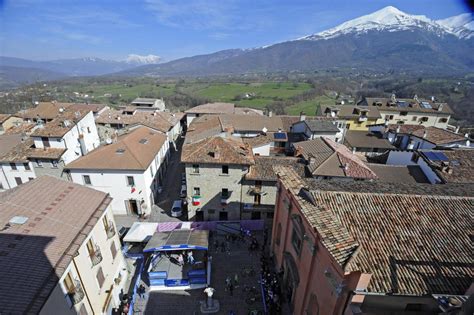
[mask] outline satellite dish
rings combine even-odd
[[[265,127],[263,127],[262,131],[263,133],[267,133],[268,129]]]
[[[112,139],[108,138],[105,140],[106,144],[112,144]]]

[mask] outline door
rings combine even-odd
[[[220,211],[219,215],[219,219],[220,221],[224,221],[228,220],[228,213],[225,211]]]
[[[259,194],[255,194],[254,197],[254,205],[257,206],[261,204],[261,195]]]
[[[130,199],[125,201],[127,206],[128,211],[130,215],[139,215],[139,211],[138,204],[136,200]]]
[[[50,147],[50,145],[49,138],[45,137],[41,137],[41,138],[43,145],[45,148]]]

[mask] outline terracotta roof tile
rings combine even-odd
[[[437,152],[442,152],[448,159],[445,164],[441,161],[433,161],[426,159],[430,165],[445,182],[450,183],[474,183],[474,149],[453,149],[455,150],[434,151]],[[420,151],[421,154],[424,155],[424,151]]]
[[[121,124],[129,126],[132,125],[144,125],[165,133],[174,127],[181,120],[185,113],[150,112],[148,111],[135,111],[133,115],[126,115],[123,110],[106,109],[96,119],[96,123],[101,124]]]
[[[320,176],[347,177],[369,179],[376,179],[377,175],[364,164],[360,158],[352,153],[348,148],[329,139],[325,138],[317,138],[317,139],[300,142],[294,144],[296,155],[304,157],[308,164],[308,169],[313,175]]]
[[[390,144],[390,143],[387,139],[383,138],[378,134],[365,131],[350,130],[346,132],[345,138],[345,142],[349,147],[356,148],[366,148],[389,149],[394,149],[394,146]]]
[[[412,135],[430,142],[436,145],[441,145],[456,142],[469,140],[463,135],[459,134],[446,130],[431,126],[423,129],[418,129],[412,132]]]
[[[91,111],[65,111],[57,115],[52,121],[48,122],[42,127],[37,127],[31,136],[46,137],[62,137],[68,132],[81,120]]]
[[[300,176],[304,176],[305,171],[304,170],[305,166],[302,160],[298,158],[292,157],[274,157],[258,156],[254,156],[255,164],[250,166],[249,172],[244,176],[248,180],[277,181],[277,176],[274,170],[274,166],[288,166],[293,168]]]
[[[230,114],[234,113],[234,104],[232,103],[227,103],[217,102],[215,103],[208,103],[196,106],[185,111],[185,113],[210,114]]]
[[[239,139],[231,138],[211,137],[203,140],[192,143],[184,144],[182,149],[181,158],[181,163],[198,163],[221,164],[254,165],[254,159],[251,148]]]
[[[474,222],[471,215],[474,204],[472,185],[468,187],[441,185],[406,185],[401,184],[391,185],[388,189],[379,183],[361,182],[325,182],[302,179],[291,168],[277,167],[276,170],[284,186],[290,190],[301,207],[301,211],[320,236],[323,244],[346,272],[357,271],[372,274],[368,288],[368,292],[420,295],[436,293],[455,294],[464,294],[471,284],[474,273],[470,236]],[[471,196],[463,195],[467,189]]]
[[[164,144],[167,140],[166,136],[154,130],[147,127],[140,127],[120,137],[116,143],[102,146],[92,151],[86,155],[68,164],[66,169],[103,169],[114,170],[118,169],[133,170],[146,170],[154,159]]]

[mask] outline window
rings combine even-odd
[[[194,164],[192,165],[193,171],[191,171],[195,174],[199,174],[199,166],[198,164]]]
[[[91,180],[89,175],[83,175],[83,179],[84,185],[91,185]]]
[[[35,162],[36,162],[37,167],[43,167],[43,165],[42,161],[37,159]]]
[[[3,184],[4,183],[0,182],[0,190],[4,189],[3,188]]]
[[[127,181],[127,186],[131,186],[131,187],[135,186],[134,177],[132,176],[128,176],[126,177]]]
[[[87,127],[88,134],[89,133],[91,133],[90,127]]]
[[[402,113],[401,111],[399,115],[402,116],[407,116],[408,112],[403,111]]]
[[[412,162],[417,163],[418,163],[419,159],[419,155],[417,153],[413,153],[411,160]]]
[[[281,241],[282,228],[281,223],[279,223],[277,228],[276,235],[275,244],[279,246]]]
[[[69,272],[64,279],[63,282],[64,287],[67,293],[72,294],[75,292],[75,288],[73,278],[71,272]]]
[[[30,181],[34,180],[34,178],[30,177],[27,179]]]
[[[52,167],[54,168],[58,168],[58,161],[53,160],[52,163]]]
[[[25,170],[30,170],[30,168],[29,163],[24,163],[24,166]]]
[[[21,185],[22,183],[22,179],[19,177],[15,177],[15,180],[17,185]]]
[[[103,272],[102,267],[100,267],[97,272],[97,273],[96,277],[99,285],[99,288],[103,288],[102,287],[104,283],[105,279]]]
[[[222,174],[229,174],[229,169],[228,165],[222,165]]]
[[[413,116],[412,119],[412,121],[417,121],[418,117],[417,116]]]
[[[115,242],[112,242],[110,248],[113,260],[114,259],[115,259],[117,252],[116,245],[115,247]]]
[[[421,117],[420,120],[422,122],[426,122],[430,119],[427,117]]]
[[[302,244],[302,238],[298,231],[294,228],[293,228],[291,241],[294,249],[298,256],[300,256]]]
[[[200,187],[194,187],[193,190],[193,194],[196,196],[200,196]]]
[[[15,163],[10,163],[10,166],[12,170],[17,170],[17,167]]]
[[[221,198],[223,199],[227,199],[229,196],[229,190],[227,188],[223,188],[221,192]]]
[[[108,219],[106,215],[104,215],[104,217],[102,219],[103,224],[105,231],[108,231],[109,229],[109,223]]]
[[[446,118],[440,118],[439,121],[439,123],[447,123],[448,121],[448,119]]]
[[[49,138],[45,137],[41,137],[42,143],[43,143],[43,147],[47,148],[51,146],[50,145]]]
[[[394,116],[395,115],[385,115],[385,120],[393,120]]]

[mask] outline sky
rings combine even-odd
[[[0,0],[0,55],[37,60],[47,60],[90,57],[118,60],[125,60],[129,54],[160,56],[164,61],[234,48],[253,48],[297,38],[328,29],[348,20],[370,13],[390,5],[410,14],[423,14],[435,20],[469,12],[461,0],[292,0],[285,1],[279,0],[106,0]]]

